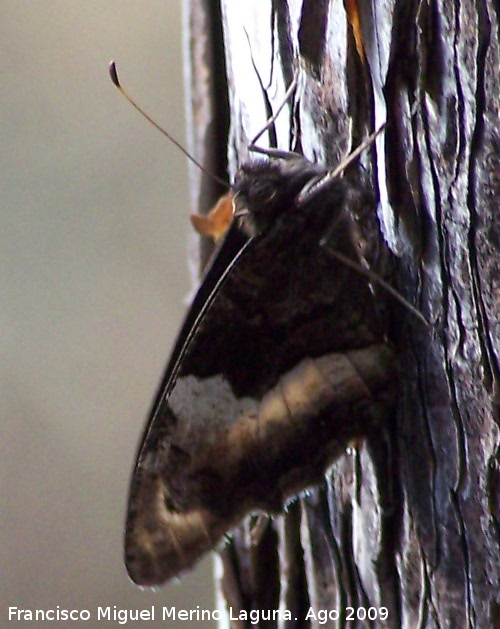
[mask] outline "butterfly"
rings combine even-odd
[[[208,551],[216,547],[247,513],[259,511],[276,514],[291,497],[318,481],[352,439],[363,436],[377,406],[390,388],[392,353],[385,342],[383,327],[376,315],[375,299],[368,278],[332,256],[331,248],[355,262],[358,258],[349,206],[353,192],[342,178],[333,179],[316,193],[313,184],[328,175],[328,171],[299,157],[287,160],[256,160],[242,165],[231,188],[235,198],[235,218],[205,274],[182,327],[153,406],[138,453],[131,485],[125,539],[126,566],[133,581],[142,585],[158,585],[188,569]]]
[[[393,392],[394,359],[377,312],[377,299],[372,286],[373,276],[361,268],[352,209],[359,201],[360,193],[339,174],[359,153],[372,143],[379,131],[366,139],[334,172],[295,153],[273,151],[242,164],[208,228],[217,239],[231,223],[204,274],[177,339],[145,427],[131,481],[125,535],[125,562],[130,578],[139,585],[157,586],[191,568],[202,556],[222,543],[228,533],[248,514],[256,512],[277,513],[297,494],[322,480],[326,471],[353,440],[363,437],[378,419]],[[119,84],[114,62],[109,69],[114,84],[129,98]],[[234,205],[232,221],[227,220],[229,202]]]

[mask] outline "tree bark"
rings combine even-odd
[[[292,620],[232,621],[232,627],[321,627],[320,610],[339,611],[326,627],[500,627],[500,465],[499,442],[500,278],[500,34],[499,5],[493,0],[378,1],[350,0],[263,0],[251,2],[189,0],[192,91],[199,94],[206,78],[200,78],[200,68],[219,80],[224,67],[226,87],[210,91],[209,103],[229,102],[230,129],[224,138],[225,121],[215,106],[201,124],[223,120],[217,128],[219,147],[227,144],[227,164],[230,177],[248,156],[248,143],[282,102],[295,72],[299,69],[299,89],[276,123],[276,144],[281,148],[302,151],[308,158],[334,167],[363,137],[387,121],[385,137],[361,156],[357,169],[359,186],[369,185],[379,200],[361,220],[366,255],[374,265],[389,255],[392,262],[391,284],[431,322],[428,327],[382,292],[387,304],[388,336],[398,358],[400,378],[395,414],[388,410],[384,428],[371,433],[336,462],[322,484],[294,501],[283,515],[270,521],[257,546],[249,543],[250,520],[242,523],[223,552],[220,587],[235,616],[240,611],[290,609]],[[210,67],[194,44],[200,31],[218,65]],[[367,620],[359,610],[388,608],[388,619]],[[211,16],[211,26],[193,30],[199,16]],[[192,144],[199,158],[203,141]]]

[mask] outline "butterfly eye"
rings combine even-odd
[[[267,182],[255,182],[250,192],[250,196],[259,201],[259,203],[268,203],[272,201],[275,197],[277,193],[276,187],[272,186]]]

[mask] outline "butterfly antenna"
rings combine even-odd
[[[187,158],[205,174],[213,180],[226,188],[228,186],[227,182],[209,171],[188,152],[174,137],[147,114],[134,100],[120,83],[115,62],[111,61],[109,65],[109,72],[111,80],[115,86],[130,104],[150,123],[174,144]]]

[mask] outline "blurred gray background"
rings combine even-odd
[[[209,560],[195,572],[157,592],[142,591],[128,581],[122,562],[122,529],[130,473],[139,435],[185,308],[183,300],[190,290],[186,262],[189,208],[186,159],[125,102],[108,80],[108,60],[116,59],[122,82],[148,111],[185,144],[180,0],[117,1],[3,0],[0,11],[1,303],[0,313],[2,438],[0,442],[1,544],[0,626],[26,626],[8,620],[8,607],[89,609],[94,620],[65,624],[90,628],[111,625],[95,620],[98,605],[140,609],[175,605],[185,609],[214,607]],[[170,627],[205,626],[209,623],[169,622]],[[166,626],[160,619],[128,626]]]

